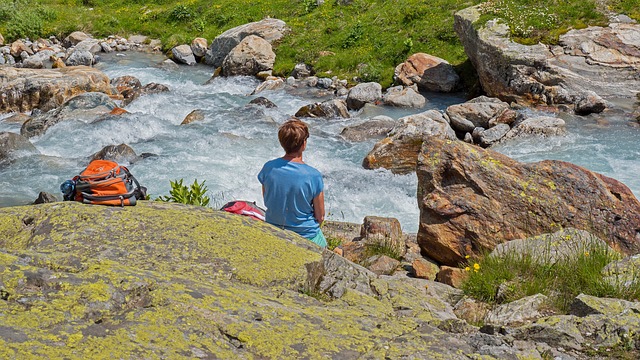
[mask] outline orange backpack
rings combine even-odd
[[[110,205],[117,206],[134,206],[137,200],[146,198],[146,188],[140,186],[138,182],[125,166],[120,166],[115,162],[107,160],[93,160],[81,174],[73,178],[75,182],[75,196],[72,197],[74,200],[88,204]]]

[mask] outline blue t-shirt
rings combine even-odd
[[[314,216],[313,199],[323,191],[324,186],[321,172],[308,165],[277,158],[266,163],[258,175],[258,179],[264,187],[264,201],[267,208],[266,213],[266,222],[285,229],[293,231],[306,238],[313,238],[319,232],[319,225]]]

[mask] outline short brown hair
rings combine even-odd
[[[297,118],[292,118],[281,125],[278,132],[278,138],[281,145],[287,154],[298,151],[303,145],[305,140],[309,137],[309,133],[307,125]]]

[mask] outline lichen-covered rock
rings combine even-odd
[[[602,273],[610,283],[627,287],[636,286],[640,285],[640,253],[617,261],[612,262],[603,268]]]
[[[297,359],[301,356],[320,358],[401,358],[427,359],[440,358],[467,360],[469,356],[479,356],[463,335],[445,333],[435,326],[441,321],[456,319],[450,305],[429,293],[424,283],[416,284],[395,279],[384,279],[330,252],[325,252],[304,238],[250,218],[204,208],[177,204],[141,201],[134,207],[106,207],[66,202],[0,209],[0,323],[0,357],[89,358],[102,356],[106,348],[113,358],[155,357],[159,352],[168,357]]]
[[[60,122],[71,119],[83,121],[88,123],[92,122],[109,113],[117,107],[107,94],[96,92],[90,92],[81,94],[70,99],[57,109],[32,117],[21,126],[21,133],[23,136],[30,137],[41,135],[49,128]]]
[[[500,305],[488,312],[484,318],[485,323],[497,325],[510,326],[518,325],[536,320],[546,316],[547,315],[544,310],[545,303],[548,299],[547,296],[541,294],[537,294],[532,296],[528,296],[505,304]]]
[[[413,274],[416,278],[420,278],[430,280],[435,280],[436,276],[440,269],[439,269],[438,265],[425,259],[417,258],[412,263]]]
[[[432,138],[443,138],[451,140],[457,139],[455,133],[441,113],[435,110],[430,110],[425,112],[408,116],[398,119],[396,126],[390,131],[387,137],[375,144],[373,149],[366,156],[362,164],[365,169],[371,169],[384,168],[389,170],[396,174],[406,174],[415,171],[418,155],[423,142],[428,142]]]
[[[403,63],[396,67],[394,75],[394,79],[398,82],[406,86],[416,85],[423,90],[439,92],[450,92],[454,90],[459,81],[459,77],[451,65],[443,59],[424,53],[417,53],[412,55]]]
[[[260,37],[270,44],[283,38],[288,31],[285,21],[276,19],[268,18],[263,20],[242,25],[228,30],[215,38],[212,42],[205,56],[205,63],[217,67],[222,66],[224,60],[231,51],[246,37],[252,35]]]
[[[0,132],[0,164],[5,163],[23,156],[26,156],[39,153],[39,152],[26,136],[10,132]]]
[[[350,118],[350,117],[345,100],[341,99],[331,99],[333,100],[328,100],[321,103],[317,103],[304,106],[297,111],[295,115],[297,117],[306,117],[339,118]]]
[[[79,66],[55,69],[26,69],[10,67],[0,67],[0,112],[26,112],[36,108],[47,111],[57,107],[72,97],[85,92],[101,92],[110,95],[112,92],[108,77],[100,71],[89,67]]]
[[[626,186],[618,181],[566,162],[549,160],[528,164],[518,162],[506,156],[491,150],[478,148],[460,141],[448,141],[433,137],[424,142],[418,160],[418,202],[420,209],[420,225],[417,239],[424,253],[440,263],[455,266],[464,260],[465,255],[471,255],[495,248],[497,244],[515,239],[520,239],[571,227],[587,231],[604,240],[614,249],[624,254],[640,253],[640,203]]]
[[[619,299],[607,298],[601,298],[584,294],[581,294],[576,297],[571,305],[569,313],[576,316],[581,317],[592,315],[605,315],[611,317],[625,316],[629,315],[638,317],[637,314],[640,314],[640,303],[627,301]]]

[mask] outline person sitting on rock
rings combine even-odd
[[[320,228],[325,216],[323,184],[322,174],[316,169],[303,162],[303,153],[306,149],[309,133],[307,125],[298,119],[293,118],[281,125],[278,132],[278,139],[285,152],[284,156],[268,161],[258,174],[258,179],[262,185],[264,202],[267,207],[265,221],[271,224],[297,233],[324,248],[328,245]]]

